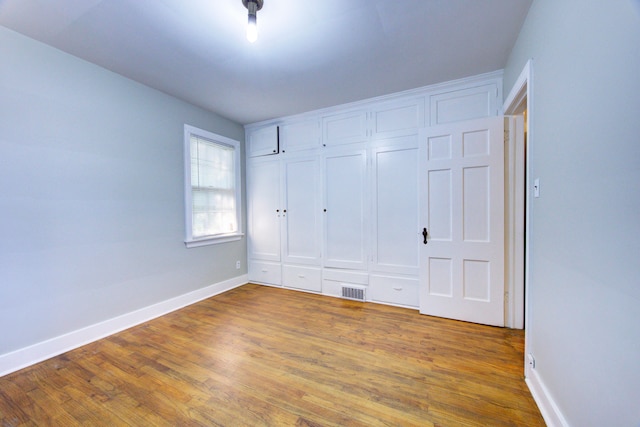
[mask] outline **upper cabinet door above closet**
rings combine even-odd
[[[413,99],[389,102],[375,106],[375,108],[372,112],[372,137],[376,139],[395,137],[416,134],[420,128],[424,126],[425,120],[425,104],[424,97],[419,97]]]
[[[493,83],[464,89],[432,94],[429,99],[430,105],[430,126],[449,123],[457,122],[498,115],[499,111],[498,101],[500,92],[497,84]]]
[[[322,121],[323,131],[323,145],[328,147],[333,146],[356,143],[364,142],[368,139],[367,116],[367,111],[354,111],[346,113],[323,117]]]
[[[307,120],[280,125],[280,135],[279,133],[280,148],[282,153],[288,152],[289,153],[300,151],[315,149],[321,146],[320,119]]]
[[[247,140],[248,144],[247,151],[249,157],[253,157],[277,154],[279,150],[278,129],[278,125],[271,125],[248,131],[248,135]]]

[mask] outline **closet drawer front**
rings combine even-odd
[[[320,268],[285,265],[283,267],[283,285],[287,287],[311,291],[317,292],[321,292],[322,288],[321,276],[321,272]]]
[[[325,268],[323,271],[323,279],[329,281],[350,283],[354,284],[363,285],[367,285],[369,282],[369,274],[364,271],[353,271],[338,269]]]
[[[370,299],[374,301],[391,304],[418,308],[419,304],[419,284],[417,279],[403,277],[381,276],[371,275],[369,285]]]
[[[273,263],[251,260],[249,264],[249,280],[252,282],[276,285],[280,286],[282,282],[281,264],[277,263]]]

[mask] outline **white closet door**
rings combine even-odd
[[[297,159],[290,159],[284,162],[284,193],[285,199],[284,208],[283,261],[288,263],[320,265],[321,251],[321,218],[322,214],[320,190],[320,160],[316,156]]]
[[[366,167],[366,151],[362,150],[328,153],[324,159],[325,184],[324,188],[325,226],[325,237],[324,266],[329,267],[361,269],[366,268],[365,199]]]
[[[282,210],[280,204],[280,162],[276,160],[262,161],[257,160],[249,162],[249,170],[247,186],[248,198],[248,226],[249,258],[261,260],[280,261],[281,246],[280,241],[280,226]]]
[[[435,127],[427,129],[421,148],[421,195],[422,199],[421,224],[427,231],[426,244],[421,243],[421,281],[420,312],[426,314],[485,324],[504,326],[504,121],[502,117],[489,118]]]
[[[419,270],[419,257],[418,232],[419,226],[418,159],[418,135],[388,140],[390,145],[373,149],[373,180],[372,184],[373,208],[373,233],[372,246],[373,262],[371,267],[373,271],[417,275]]]

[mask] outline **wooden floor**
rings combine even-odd
[[[242,426],[541,426],[545,425],[523,379],[523,331],[477,325],[419,315],[416,311],[369,303],[355,302],[269,287],[246,285],[15,373],[0,378],[0,426],[88,425],[125,426],[167,425]]]

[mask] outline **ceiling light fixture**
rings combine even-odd
[[[248,41],[252,43],[257,40],[257,12],[262,8],[264,0],[242,0],[243,5],[248,9],[248,20],[247,33],[246,31]]]

